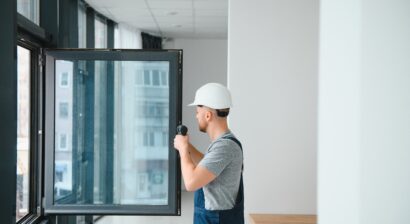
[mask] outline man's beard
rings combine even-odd
[[[206,133],[206,125],[201,126],[200,123],[198,126],[200,131],[204,133]]]

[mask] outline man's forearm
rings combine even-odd
[[[193,163],[196,166],[201,161],[204,156],[204,155],[191,144],[189,144],[189,153]]]
[[[192,160],[190,154],[188,153],[184,153],[186,154],[180,154],[181,162],[181,171],[186,187],[188,182],[193,179],[193,176],[196,165]]]

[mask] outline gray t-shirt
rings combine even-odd
[[[235,136],[229,131],[222,135],[211,143],[203,158],[198,165],[207,169],[216,175],[216,178],[211,182],[205,186],[203,188],[205,199],[205,208],[208,210],[224,210],[233,208],[238,192],[242,169],[243,157],[240,146],[235,142],[229,139],[222,139],[226,136]]]

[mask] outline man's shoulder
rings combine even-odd
[[[241,151],[241,148],[239,144],[232,139],[232,137],[235,138],[233,135],[228,135],[220,138],[214,142],[213,142],[208,151],[220,150],[237,151]]]

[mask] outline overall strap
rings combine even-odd
[[[242,174],[243,170],[243,162],[242,164],[242,170],[241,174],[239,187],[237,196],[235,202],[235,204],[233,208],[228,210],[224,210],[220,211],[219,216],[219,223],[222,224],[244,224],[244,197],[243,176]],[[240,142],[235,137],[231,136],[226,136],[222,138],[224,139],[228,139],[236,143],[240,148],[243,154],[242,146]]]
[[[224,139],[228,139],[233,141],[238,144],[242,151],[242,145],[239,141],[239,140],[234,137],[230,136],[225,136],[221,138]]]

